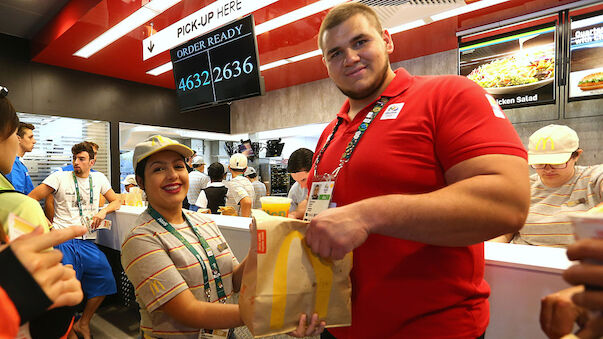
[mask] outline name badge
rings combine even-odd
[[[333,190],[334,188],[334,181],[319,181],[317,182],[313,182],[310,190],[310,194],[308,199],[308,203],[304,215],[304,221],[309,221],[315,216],[327,209],[330,208]]]
[[[400,103],[398,104],[393,104],[389,105],[387,109],[385,110],[380,119],[381,120],[386,120],[395,119],[397,118],[405,103]]]

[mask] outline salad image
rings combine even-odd
[[[486,90],[489,94],[499,94],[514,93],[533,89],[541,87],[553,81],[555,65],[554,54],[554,50],[546,51],[541,50],[536,52],[528,53],[526,51],[502,58],[497,59],[473,69],[467,77],[477,83]]]

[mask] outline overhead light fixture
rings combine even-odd
[[[256,36],[266,32],[283,26],[331,8],[341,3],[350,1],[348,0],[322,0],[280,16],[274,19],[265,22],[256,26],[255,30]]]
[[[173,69],[173,64],[170,62],[167,63],[162,65],[155,68],[145,73],[155,76],[157,76],[168,71]]]
[[[456,16],[473,11],[506,2],[510,0],[482,0],[470,4],[440,13],[431,16],[432,21],[437,21],[445,19]]]
[[[138,27],[149,21],[182,0],[153,0],[140,8],[120,22],[77,51],[74,55],[79,57],[88,58],[99,51],[122,37]]]
[[[389,31],[390,35],[393,34],[408,30],[422,26],[426,24],[425,20],[421,19],[414,21],[397,26],[388,29],[388,33]]]
[[[263,65],[260,66],[260,71],[262,71],[273,68],[281,66],[289,63],[286,59],[282,59],[277,61]]]

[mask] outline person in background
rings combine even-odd
[[[292,185],[288,194],[288,198],[292,200],[289,212],[289,217],[298,219],[302,219],[306,210],[308,195],[308,184],[307,180],[309,171],[312,166],[312,160],[314,153],[310,150],[306,148],[300,148],[292,153],[288,160],[287,169],[291,176],[296,182]]]
[[[27,194],[32,191],[34,187],[27,168],[21,159],[22,159],[25,153],[32,151],[36,141],[34,137],[33,131],[35,128],[33,124],[20,122],[17,133],[19,144],[19,150],[17,154],[11,171],[6,175],[7,179],[11,182],[17,191]]]
[[[244,176],[251,182],[254,189],[255,197],[252,206],[253,209],[261,209],[261,203],[260,198],[267,195],[266,192],[266,188],[265,184],[260,181],[256,171],[253,167],[249,166],[244,173]]]
[[[141,318],[140,329],[143,338],[226,338],[230,329],[243,325],[238,306],[232,299],[233,292],[239,291],[246,259],[239,264],[215,222],[206,215],[181,209],[182,201],[186,196],[189,182],[184,159],[192,154],[191,149],[171,139],[156,135],[137,145],[134,150],[133,163],[139,185],[147,194],[149,206],[140,216],[122,244],[122,264],[129,279],[137,288],[137,300],[140,307]],[[317,315],[313,316],[309,328],[305,328],[305,314],[300,319],[300,325],[295,335],[318,335],[324,327],[324,322],[319,325]]]
[[[228,190],[223,182],[226,175],[224,167],[220,162],[214,162],[208,167],[208,172],[211,182],[200,193],[195,205],[201,208],[209,208],[212,214],[219,214],[218,210],[219,206],[225,206],[227,193]]]
[[[570,260],[580,260],[579,264],[569,267],[563,274],[564,280],[575,286],[547,296],[541,300],[540,324],[546,335],[552,339],[562,338],[567,339],[577,338],[586,339],[597,339],[603,337],[603,268],[600,264],[603,260],[603,239],[582,239],[568,246],[567,255]],[[574,322],[579,326],[579,330],[573,335]],[[585,289],[585,285],[590,287]]]
[[[129,192],[131,187],[138,187],[135,176],[135,174],[130,174],[126,176],[122,182],[127,193],[128,192]]]
[[[603,201],[603,165],[585,166],[575,165],[583,152],[579,147],[579,139],[577,133],[568,126],[552,124],[535,131],[529,138],[528,151],[528,162],[536,173],[530,176],[531,188],[531,203],[529,213],[524,227],[515,233],[499,237],[495,241],[529,245],[564,247],[575,241],[573,230],[568,215],[575,212],[587,211]]]
[[[187,195],[187,199],[190,204],[189,210],[193,211],[197,211],[198,207],[195,204],[199,197],[200,192],[209,184],[210,180],[209,176],[204,173],[205,163],[202,157],[198,156],[192,159],[192,166],[193,170],[189,174],[189,183],[190,181],[189,189]]]
[[[48,223],[38,202],[15,190],[5,176],[13,167],[14,159],[20,148],[18,134],[19,120],[15,110],[6,96],[8,90],[0,85],[0,266],[4,272],[0,276],[0,338],[16,338],[19,331],[19,325],[24,324],[21,328],[29,332],[32,338],[58,338],[69,332],[73,319],[73,312],[64,306],[76,306],[83,298],[81,287],[72,268],[61,264],[61,255],[59,251],[48,249],[67,240],[85,233],[84,227],[74,227],[59,231],[48,232]],[[38,226],[35,230],[10,242],[7,235],[11,214],[21,218],[33,226]]]
[[[247,167],[247,160],[246,156],[240,153],[236,153],[231,156],[229,163],[229,169],[232,175],[232,179],[226,185],[227,189],[228,187],[226,206],[232,206],[237,212],[239,216],[250,217],[252,205],[255,198],[255,194],[254,189],[250,181],[243,175]]]
[[[388,31],[383,29],[375,12],[367,6],[355,1],[335,6],[326,16],[318,34],[319,47],[330,78],[347,98],[336,117],[325,129],[319,139],[308,181],[328,182],[323,177],[328,174],[335,176],[331,203],[337,206],[322,211],[312,218],[306,232],[306,241],[312,251],[324,258],[340,259],[353,250],[354,266],[351,273],[352,289],[352,325],[328,330],[338,338],[482,338],[489,321],[489,287],[484,278],[484,241],[520,229],[529,209],[529,191],[527,154],[514,128],[494,99],[473,81],[461,76],[412,76],[405,69],[392,70],[388,57],[394,50],[394,43]]]
[[[96,229],[105,218],[107,214],[117,210],[121,204],[120,200],[111,187],[105,175],[100,172],[90,172],[94,158],[94,151],[89,143],[83,142],[72,146],[74,172],[65,172],[61,171],[53,173],[47,178],[28,195],[39,201],[53,194],[54,198],[55,217],[53,221],[53,228],[61,229],[75,225],[85,225],[88,229],[88,233],[81,237],[66,242],[56,247],[63,253],[63,263],[73,265],[76,271],[77,277],[81,282],[87,301],[82,316],[74,326],[74,330],[86,339],[90,339],[90,320],[106,296],[117,292],[112,270],[105,256],[98,248],[94,242],[96,238]],[[102,194],[109,203],[105,208],[99,210],[99,198]]]
[[[53,221],[54,215],[54,195],[49,195],[44,202],[44,210],[45,214],[50,221]],[[92,167],[96,162],[98,154],[99,145],[94,142],[90,141],[85,141],[83,142],[91,146],[94,152],[94,158],[92,161]],[[72,163],[70,163],[52,171],[51,173],[61,171],[65,172],[69,171],[73,172],[74,168]],[[101,194],[99,201],[99,207],[104,206],[105,202],[104,198]],[[92,168],[91,167],[90,172],[98,172]]]

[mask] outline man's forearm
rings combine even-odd
[[[110,203],[100,211],[104,211],[107,214],[111,213],[119,209],[121,205],[121,203],[119,199],[116,199]]]
[[[503,234],[516,232],[523,226],[529,207],[529,187],[524,183],[508,182],[508,179],[497,175],[481,175],[464,180],[430,193],[414,195],[388,195],[366,199],[344,207],[357,211],[367,226],[369,233],[375,233],[429,244],[445,246],[464,246],[481,242]]]

